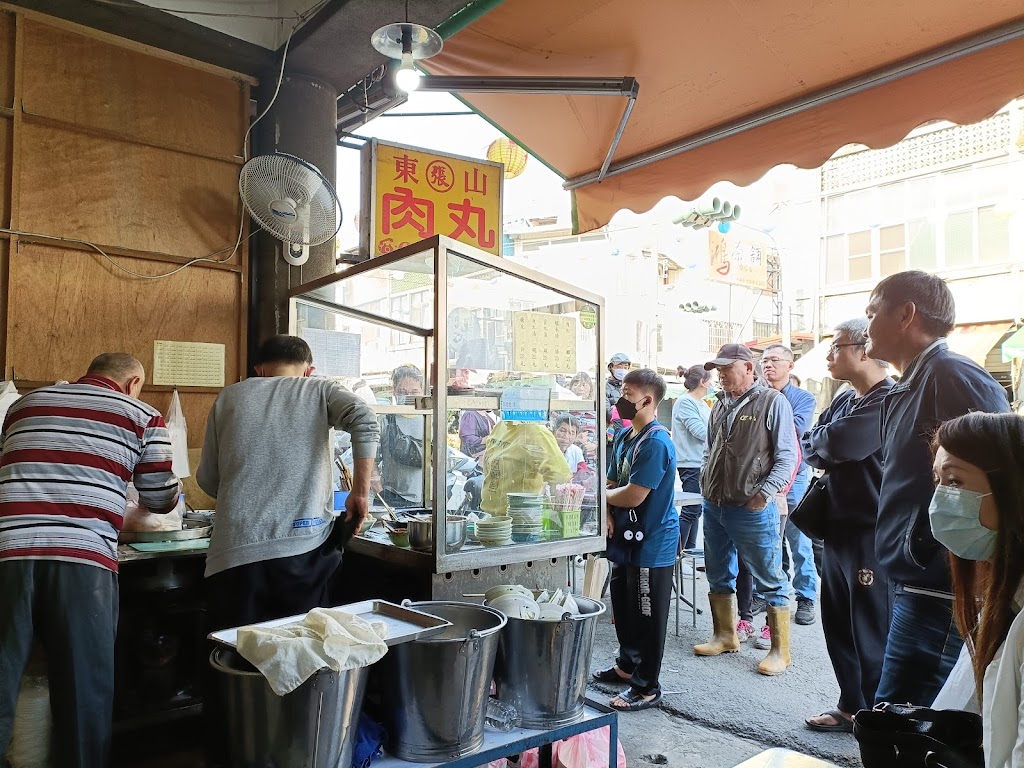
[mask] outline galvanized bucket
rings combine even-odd
[[[286,696],[276,696],[264,676],[232,649],[220,646],[211,653],[210,664],[217,673],[226,721],[223,725],[230,764],[234,768],[276,768],[281,765],[299,768],[334,768],[351,765],[354,741],[370,668],[361,668],[339,673],[324,668]]]
[[[384,698],[385,724],[390,739],[389,751],[402,760],[417,762],[440,762],[456,759],[479,750],[483,743],[486,709],[500,633],[506,623],[505,614],[491,608],[462,602],[427,601],[405,604],[453,623],[442,634],[393,647],[377,665],[387,694]]]
[[[580,614],[557,621],[526,620],[509,617],[507,626],[501,634],[494,674],[499,700],[517,709],[523,728],[540,729],[552,728],[580,721],[584,713],[585,694],[598,618],[606,611],[602,602],[577,597]]]

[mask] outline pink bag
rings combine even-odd
[[[553,764],[558,768],[608,768],[609,740],[609,727],[585,732],[561,741],[553,742]],[[539,756],[537,748],[523,753],[519,764],[520,768],[539,768]],[[626,768],[627,764],[621,741],[617,745],[617,768]]]

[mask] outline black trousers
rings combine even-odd
[[[839,709],[850,714],[873,706],[882,668],[889,628],[891,601],[889,584],[875,557],[875,534],[873,528],[849,528],[836,526],[824,544],[822,569],[821,618],[828,652],[840,687]]]
[[[322,546],[312,551],[300,555],[255,562],[222,571],[206,578],[208,626],[212,631],[306,613],[314,607],[326,607],[331,578],[341,565],[342,552]]]
[[[107,768],[110,754],[114,689],[114,650],[118,613],[118,584],[116,574],[102,567],[50,560],[0,560],[0,759],[9,747],[22,676],[35,636],[46,650],[50,698],[55,734],[55,764],[64,768]]]
[[[660,690],[659,676],[663,658],[673,580],[673,566],[657,568],[642,568],[612,564],[610,594],[619,649],[616,665],[624,672],[631,674],[630,686],[645,696]]]
[[[745,564],[742,558],[738,558],[738,572],[736,586],[736,591],[738,607],[738,619],[753,622],[752,602],[753,604],[754,585],[753,576]]]

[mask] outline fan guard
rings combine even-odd
[[[245,163],[240,172],[239,189],[242,201],[252,217],[267,231],[291,246],[306,248],[326,243],[335,237],[342,223],[342,214],[337,194],[331,184],[315,166],[295,156],[278,152],[253,157]]]

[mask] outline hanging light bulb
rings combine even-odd
[[[409,93],[417,90],[420,84],[421,73],[414,67],[412,52],[403,52],[400,66],[395,75],[395,82],[397,87],[403,91]]]

